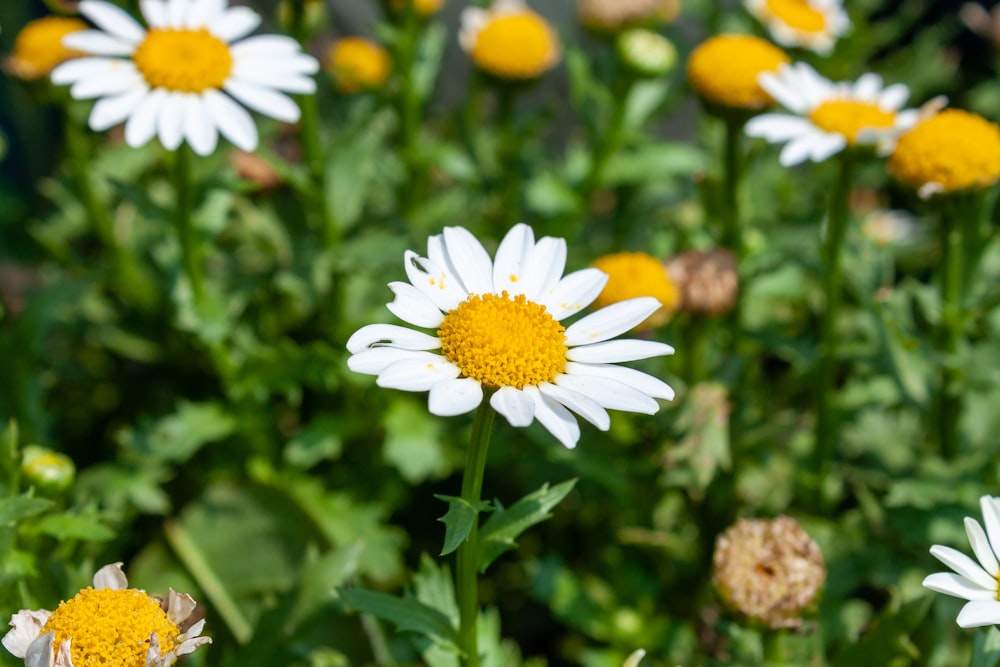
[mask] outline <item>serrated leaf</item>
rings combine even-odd
[[[573,489],[577,480],[572,479],[552,487],[546,484],[536,491],[520,499],[510,507],[505,509],[498,505],[493,514],[480,530],[478,564],[481,573],[501,554],[516,547],[516,538],[528,528],[551,517],[550,511]]]
[[[975,636],[973,646],[972,657],[968,667],[995,667],[1000,660],[1000,630],[993,626],[977,629]]]
[[[439,611],[446,616],[453,627],[459,627],[459,611],[456,598],[453,579],[447,565],[439,565],[435,560],[426,554],[422,554],[419,571],[413,575],[413,587],[416,598],[424,604]]]
[[[339,589],[341,599],[349,605],[361,612],[370,614],[394,624],[400,632],[414,632],[428,637],[433,643],[458,653],[455,629],[443,613],[411,597],[399,597],[360,588]]]
[[[435,494],[435,497],[449,504],[449,508],[446,514],[438,519],[446,525],[446,534],[441,556],[451,553],[467,540],[480,512],[487,511],[490,507],[489,502],[480,502],[478,506],[474,506],[463,498],[445,495]]]
[[[9,525],[28,517],[42,513],[52,505],[52,501],[42,498],[36,498],[25,495],[21,495],[16,497],[0,500],[0,525]]]

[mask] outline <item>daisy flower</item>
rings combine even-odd
[[[744,5],[749,12],[766,27],[775,41],[787,48],[802,47],[821,54],[827,54],[831,52],[837,39],[850,29],[850,21],[842,5],[842,0],[744,0]]]
[[[623,301],[644,296],[654,297],[663,306],[640,324],[639,329],[657,327],[667,323],[680,304],[680,290],[668,274],[667,269],[661,261],[648,254],[640,252],[621,252],[600,257],[592,265],[608,275],[608,281],[594,303],[596,307],[601,308]]]
[[[779,66],[777,73],[764,72],[759,77],[760,85],[791,114],[769,113],[755,117],[747,123],[746,132],[749,136],[763,138],[772,143],[785,143],[779,159],[782,165],[791,166],[807,160],[822,161],[850,146],[871,144],[884,153],[890,150],[899,134],[913,126],[919,119],[921,112],[917,110],[901,110],[909,95],[908,87],[900,83],[884,87],[880,76],[873,73],[864,74],[854,84],[846,82],[834,83],[826,79],[805,63]]]
[[[779,67],[789,63],[789,58],[782,50],[767,41],[750,35],[722,34],[709,38],[692,51],[687,64],[687,77],[689,82],[704,101],[732,109],[755,111],[761,110],[772,105],[774,101],[761,85],[759,80],[761,73],[777,71]]]
[[[297,41],[285,36],[263,35],[246,38],[260,23],[260,16],[247,7],[227,7],[227,0],[140,0],[140,9],[149,29],[142,26],[123,10],[103,0],[83,0],[78,9],[100,29],[74,33],[64,38],[64,45],[91,55],[62,64],[51,73],[54,84],[71,84],[70,93],[76,99],[98,99],[89,118],[90,127],[98,132],[125,121],[125,141],[131,146],[140,148],[156,136],[167,150],[175,150],[184,140],[200,155],[210,154],[216,147],[219,133],[242,150],[254,150],[259,142],[255,123],[242,105],[284,122],[298,121],[299,107],[284,93],[313,93],[316,84],[310,76],[318,70],[317,60],[301,52]]]
[[[524,80],[535,79],[556,65],[561,57],[560,43],[550,24],[540,15],[532,10],[521,0],[496,0],[489,9],[468,7],[462,11],[459,39],[461,46],[478,68],[491,75],[507,80]]]
[[[23,659],[28,667],[45,667],[100,664],[109,667],[162,667],[173,664],[178,657],[191,653],[212,639],[200,636],[205,621],[192,618],[197,603],[189,596],[171,591],[166,600],[147,595],[144,591],[130,588],[119,562],[102,567],[95,575],[92,586],[82,590],[69,600],[60,603],[56,610],[18,611],[9,622],[12,628],[2,639],[3,646],[16,657]]]
[[[377,376],[378,386],[416,392],[429,391],[429,411],[442,417],[467,413],[478,407],[488,392],[491,406],[515,427],[526,427],[536,419],[564,445],[573,448],[580,437],[579,425],[567,407],[603,431],[610,427],[608,408],[650,414],[658,410],[657,398],[671,400],[674,390],[657,378],[616,363],[672,354],[672,346],[649,340],[610,340],[642,322],[661,306],[652,296],[623,301],[583,317],[567,327],[560,322],[577,313],[597,298],[607,282],[606,274],[591,267],[562,276],[566,258],[566,241],[545,236],[536,243],[532,229],[521,223],[510,230],[500,244],[494,261],[474,236],[462,227],[445,228],[443,234],[429,237],[427,258],[408,250],[403,257],[408,281],[388,284],[397,297],[387,308],[406,323],[435,331],[431,334],[389,324],[367,325],[348,340],[350,370]]]
[[[361,92],[378,90],[384,87],[390,75],[392,64],[388,52],[378,42],[362,37],[346,37],[334,43],[329,49],[324,65],[333,78],[336,88],[341,92],[349,94]]]
[[[31,21],[17,34],[11,54],[4,60],[3,68],[8,74],[26,80],[33,80],[47,77],[57,65],[83,54],[64,46],[62,40],[66,35],[86,29],[88,25],[79,19],[52,15]]]
[[[942,545],[931,546],[930,553],[954,571],[931,574],[924,579],[923,586],[933,591],[968,600],[957,617],[957,624],[964,628],[1000,624],[1000,590],[998,586],[1000,543],[1000,498],[985,495],[979,499],[985,527],[973,518],[965,518],[966,532],[978,563],[958,550]]]

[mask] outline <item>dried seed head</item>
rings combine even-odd
[[[735,254],[722,248],[706,251],[688,251],[670,258],[665,264],[669,275],[681,291],[681,310],[693,313],[703,313],[713,315],[723,314],[731,310],[736,304],[739,290],[739,279]]]
[[[644,25],[671,22],[681,10],[679,0],[579,0],[577,5],[578,15],[582,24],[591,29],[604,32],[613,32],[638,25]]]

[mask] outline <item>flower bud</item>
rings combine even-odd
[[[75,465],[69,457],[61,453],[35,445],[29,445],[24,448],[21,466],[22,473],[29,484],[35,486],[38,491],[44,494],[54,495],[64,492],[72,486],[75,478]]]
[[[678,57],[676,49],[671,41],[664,36],[650,30],[639,28],[633,28],[620,33],[616,40],[616,47],[621,59],[628,67],[641,76],[648,77],[654,77],[667,74],[675,67]]]

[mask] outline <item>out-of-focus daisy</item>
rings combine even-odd
[[[680,300],[680,293],[661,262],[648,254],[639,252],[622,252],[604,256],[594,261],[593,266],[608,275],[608,281],[594,303],[595,307],[602,308],[619,302],[644,296],[655,298],[663,305],[641,324],[640,327],[656,327],[665,324],[678,307]]]
[[[762,73],[776,73],[781,66],[789,63],[789,58],[781,49],[764,40],[748,35],[725,34],[710,38],[694,49],[689,58],[687,66],[687,77],[694,90],[708,103],[735,109],[759,110],[772,105],[774,100],[758,81]]]
[[[956,109],[948,109],[922,120],[914,127],[900,137],[888,163],[889,172],[899,181],[917,190],[921,197],[928,197],[935,194],[986,188],[996,183],[1000,176],[1000,127],[976,114]]]
[[[782,165],[791,166],[807,160],[822,161],[850,146],[871,145],[883,152],[891,150],[896,138],[919,120],[920,112],[914,109],[901,110],[909,95],[908,87],[900,83],[884,87],[880,76],[873,73],[864,74],[854,83],[834,83],[821,76],[806,63],[780,66],[778,72],[761,74],[759,80],[762,87],[777,101],[791,113],[767,113],[751,119],[746,126],[746,133],[750,136],[763,138],[772,143],[785,143],[779,159]]]
[[[246,38],[260,23],[260,16],[247,7],[227,7],[227,0],[144,0],[139,4],[149,29],[144,28],[122,9],[102,0],[83,0],[79,11],[101,28],[72,34],[64,39],[64,45],[93,55],[65,63],[52,72],[53,83],[72,84],[70,92],[77,99],[99,98],[88,120],[92,129],[102,131],[125,120],[125,141],[138,148],[157,136],[167,150],[174,150],[185,140],[197,154],[206,155],[215,149],[219,133],[243,150],[255,150],[259,139],[254,121],[241,104],[284,122],[297,122],[300,113],[297,105],[286,93],[312,93],[316,85],[310,75],[319,70],[317,60],[301,52],[297,41],[285,36],[263,35]]]
[[[530,80],[540,76],[557,64],[561,56],[561,46],[553,28],[543,17],[531,9],[521,0],[496,0],[489,9],[468,6],[462,13],[459,40],[462,47],[479,69],[498,78],[513,80]]]
[[[63,38],[69,34],[87,29],[87,24],[80,19],[56,16],[48,16],[30,22],[24,26],[15,38],[13,50],[4,61],[4,70],[12,76],[27,80],[33,80],[48,76],[55,67],[67,60],[81,56],[84,53],[65,47],[62,42]]]
[[[376,42],[362,37],[348,37],[336,41],[330,48],[324,63],[334,80],[337,89],[345,93],[353,93],[369,90],[378,90],[384,86],[391,72],[391,61],[386,49]]]
[[[878,208],[868,212],[864,217],[862,225],[862,234],[876,245],[880,247],[903,246],[914,243],[920,237],[920,227],[916,220],[910,213],[900,210]]]
[[[581,24],[590,29],[602,32],[614,32],[634,27],[668,22],[676,18],[680,10],[679,0],[577,0],[577,13]]]
[[[205,620],[193,620],[196,603],[190,596],[171,591],[165,600],[148,595],[142,590],[129,588],[120,562],[102,567],[95,575],[92,586],[82,590],[69,600],[60,603],[56,610],[19,611],[10,620],[12,628],[2,639],[2,645],[16,657],[24,659],[27,667],[65,667],[95,665],[111,667],[161,667],[173,664],[178,657],[191,653],[203,644],[211,643],[211,638],[200,636]]]
[[[509,230],[492,260],[477,239],[462,227],[451,227],[428,239],[428,257],[407,250],[403,263],[410,282],[389,283],[397,298],[387,308],[410,325],[434,330],[433,335],[386,323],[364,326],[348,340],[348,366],[355,372],[377,375],[377,385],[407,391],[429,391],[429,410],[435,415],[448,416],[466,413],[480,406],[486,388],[491,394],[489,404],[515,427],[529,426],[535,418],[568,448],[576,445],[580,427],[568,408],[604,431],[610,426],[607,408],[651,414],[658,410],[657,398],[672,399],[674,391],[659,379],[617,363],[671,354],[672,347],[655,341],[610,340],[640,323],[661,306],[652,296],[624,301],[585,316],[567,327],[561,321],[579,312],[596,298],[608,280],[606,274],[591,267],[562,276],[566,258],[566,241],[545,236],[536,243],[531,228],[521,223]]]
[[[931,574],[924,579],[923,586],[933,591],[967,600],[957,618],[958,625],[965,628],[1000,624],[1000,598],[998,554],[1000,554],[1000,498],[986,495],[979,499],[985,527],[973,518],[965,518],[966,532],[978,563],[956,549],[942,545],[931,546],[930,553],[953,571]]]
[[[744,5],[751,14],[766,27],[775,41],[787,48],[799,47],[809,49],[821,54],[828,54],[833,48],[837,39],[847,32],[851,26],[849,18],[843,8],[842,0],[744,0]]]

